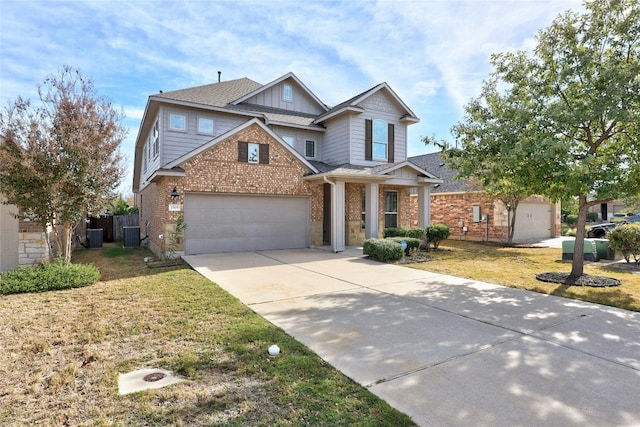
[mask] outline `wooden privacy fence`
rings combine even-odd
[[[138,213],[112,216],[107,216],[96,218],[90,218],[89,223],[89,229],[103,229],[103,241],[106,242],[123,241],[124,237],[123,226],[138,226]]]

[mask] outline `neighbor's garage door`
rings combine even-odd
[[[514,241],[519,241],[539,239],[546,239],[552,237],[552,213],[550,204],[538,203],[520,203],[517,208],[516,215],[516,220],[514,236]]]
[[[185,231],[185,254],[192,254],[249,251],[272,249],[304,248],[309,246],[310,226],[310,198],[299,197],[254,196],[187,194],[185,198],[184,217],[187,227]]]

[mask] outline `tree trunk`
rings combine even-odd
[[[584,243],[587,211],[588,207],[586,195],[581,194],[578,198],[579,202],[578,216],[576,228],[576,234],[573,257],[571,274],[569,279],[574,280],[583,275],[584,271]]]
[[[67,222],[63,224],[63,236],[61,240],[63,241],[63,254],[64,258],[67,262],[71,262],[72,248],[72,238],[73,232],[75,228],[73,224]]]
[[[512,202],[511,206],[508,207],[509,218],[508,231],[508,242],[510,245],[513,241],[515,231],[516,219],[516,215],[518,204],[517,200],[516,202]]]

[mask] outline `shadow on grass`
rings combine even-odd
[[[72,263],[93,264],[101,271],[101,281],[117,280],[157,274],[172,270],[189,268],[188,264],[163,266],[156,262],[152,264],[159,268],[150,268],[145,261],[145,257],[155,261],[155,256],[149,249],[141,247],[133,248],[124,248],[122,242],[104,243],[103,248],[91,249],[76,249],[73,254]]]
[[[548,293],[552,295],[572,299],[579,299],[585,301],[624,309],[632,311],[639,311],[638,302],[632,295],[620,288],[592,288],[584,286],[560,285]],[[574,292],[579,289],[581,293]]]

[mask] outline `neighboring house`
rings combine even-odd
[[[486,194],[466,181],[456,179],[457,172],[446,165],[438,152],[409,158],[409,161],[443,179],[443,183],[432,186],[430,205],[431,215],[430,222],[434,224],[441,223],[451,227],[451,238],[455,239],[480,241],[484,240],[502,242],[507,241],[509,213],[503,202],[489,200]],[[547,198],[532,196],[521,201],[517,207],[515,228],[513,242],[519,242],[560,236],[561,217],[560,206],[552,203]],[[418,225],[417,202],[411,221],[412,226]]]
[[[150,248],[157,254],[166,252],[178,217],[182,214],[187,227],[177,249],[187,254],[291,248],[330,245],[333,251],[342,251],[347,245],[361,245],[366,238],[382,236],[383,228],[393,226],[410,227],[410,188],[416,188],[418,226],[429,224],[429,194],[431,186],[442,181],[418,165],[407,161],[407,127],[420,120],[386,83],[379,84],[334,107],[327,106],[291,72],[265,85],[245,78],[153,95],[149,97],[136,142],[133,186],[143,231],[147,229]]]
[[[48,259],[48,248],[45,234],[41,228],[33,223],[25,220],[18,220],[18,210],[17,206],[4,204],[6,200],[0,192],[0,271],[7,271],[22,265],[34,265],[39,263]],[[0,137],[0,144],[4,142],[4,137]]]
[[[630,213],[640,213],[640,206],[636,206],[635,208],[630,211],[627,207],[624,201],[620,200],[615,200],[600,204],[599,205],[590,207],[588,210],[590,212],[596,212],[601,220],[605,222],[613,220],[615,214]]]

